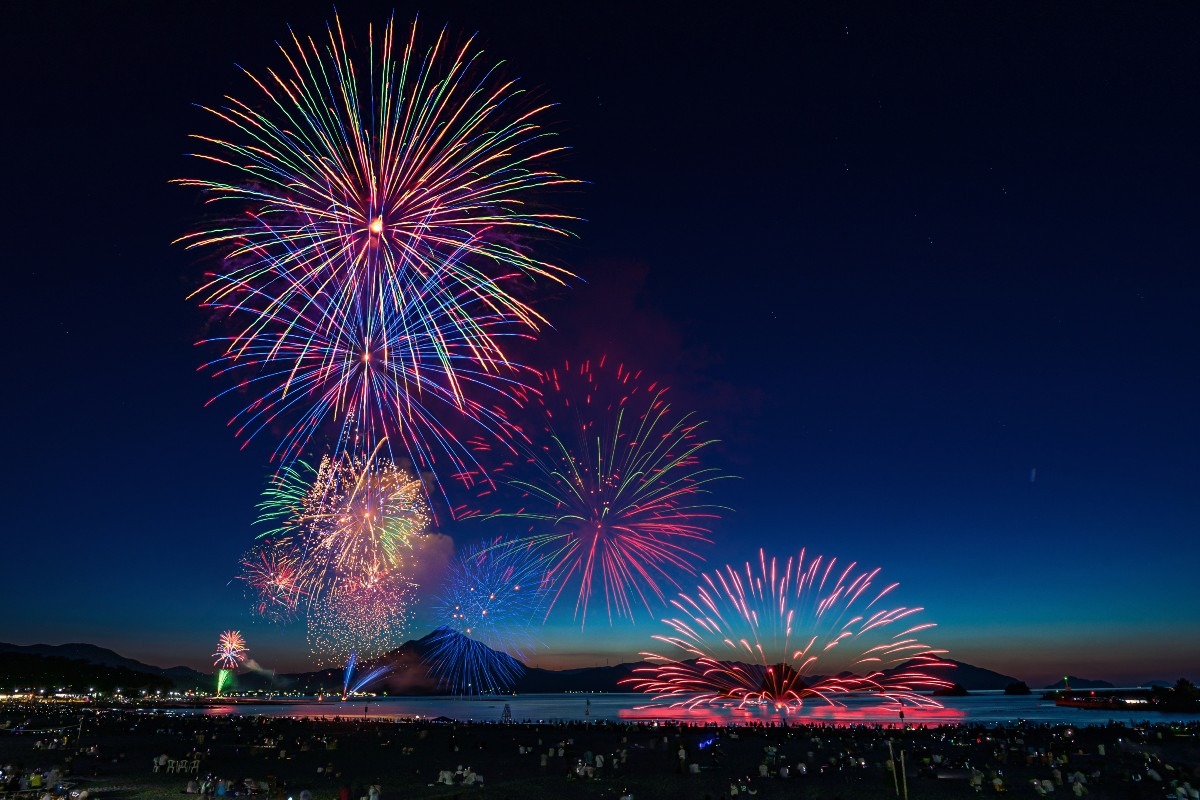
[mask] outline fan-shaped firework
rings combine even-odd
[[[213,655],[214,659],[214,666],[225,669],[236,670],[247,657],[248,650],[245,640],[239,631],[224,631],[220,636],[218,641],[217,650]]]
[[[632,617],[634,601],[650,610],[652,599],[664,600],[663,583],[674,586],[677,573],[693,574],[700,557],[690,548],[708,541],[708,529],[718,507],[704,501],[707,484],[722,477],[715,469],[701,467],[698,454],[712,442],[699,437],[702,422],[689,415],[675,416],[659,385],[640,386],[639,375],[619,366],[607,368],[603,359],[545,373],[534,404],[541,406],[547,428],[543,446],[524,450],[528,463],[511,470],[504,482],[523,493],[525,506],[516,512],[499,511],[489,516],[524,518],[534,523],[534,540],[555,550],[547,579],[555,585],[555,601],[570,586],[577,587],[575,617],[585,624],[590,600],[603,594],[610,622],[614,615]]]
[[[435,612],[442,625],[433,633],[427,665],[441,686],[456,694],[468,694],[509,688],[524,671],[515,658],[523,658],[526,650],[534,644],[532,625],[544,610],[548,597],[548,587],[544,582],[547,561],[543,551],[530,543],[492,540],[465,549],[450,565],[443,590],[437,599]]]
[[[389,664],[379,665],[363,673],[357,673],[358,662],[356,652],[351,652],[344,671],[344,683],[342,696],[343,700],[361,691],[390,672],[393,667]]]
[[[694,595],[681,594],[669,604],[681,615],[665,621],[674,633],[653,637],[667,647],[663,654],[643,653],[644,658],[658,666],[637,669],[626,684],[687,709],[712,704],[759,705],[786,711],[796,710],[810,699],[835,704],[840,693],[875,692],[899,702],[920,705],[938,705],[914,692],[950,686],[933,671],[950,665],[938,658],[943,652],[920,642],[918,636],[934,624],[916,621],[921,608],[884,607],[884,601],[897,585],[875,585],[880,571],[856,572],[856,564],[838,568],[835,559],[806,559],[804,551],[783,565],[761,553],[757,569],[747,562],[744,570],[732,565],[704,576]]]
[[[443,31],[427,49],[418,44],[416,22],[406,34],[390,21],[379,34],[369,30],[364,51],[351,48],[337,18],[324,39],[293,37],[281,46],[283,67],[251,78],[254,97],[207,109],[226,130],[225,136],[196,136],[212,176],[179,180],[231,212],[224,221],[181,239],[189,247],[211,247],[223,257],[222,268],[196,294],[205,306],[227,313],[238,325],[211,366],[256,398],[232,420],[247,439],[278,421],[288,430],[275,453],[290,463],[325,422],[355,414],[357,440],[402,442],[415,464],[424,469],[439,451],[449,454],[459,469],[470,456],[445,426],[445,415],[494,425],[484,406],[468,397],[467,388],[490,386],[509,369],[499,337],[536,331],[543,320],[517,295],[530,280],[568,278],[565,269],[530,255],[523,238],[563,234],[568,217],[542,209],[533,201],[547,188],[573,183],[548,167],[561,150],[539,124],[548,106],[528,103],[514,83],[486,65],[470,40],[457,48]]]
[[[523,665],[508,653],[493,649],[448,627],[439,627],[430,636],[433,649],[428,658],[429,672],[437,678],[439,686],[451,693],[465,695],[494,693],[511,690],[514,684],[525,672]]]
[[[242,571],[239,577],[245,582],[254,599],[254,610],[263,618],[276,622],[283,622],[292,619],[298,611],[300,604],[308,595],[307,588],[309,566],[295,546],[288,542],[282,542],[266,539],[252,547],[242,559]]]

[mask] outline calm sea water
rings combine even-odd
[[[226,716],[237,715],[258,715],[304,717],[433,718],[444,717],[461,721],[497,722],[502,719],[506,704],[516,722],[675,720],[699,723],[740,724],[771,722],[848,724],[863,723],[900,723],[899,707],[879,704],[877,697],[849,697],[844,707],[813,706],[786,716],[768,708],[689,710],[650,706],[647,694],[537,694],[469,699],[458,697],[404,697],[273,704],[242,703],[196,709],[174,710],[178,713]],[[953,723],[1011,723],[1021,720],[1038,723],[1082,725],[1101,725],[1113,721],[1127,723],[1200,722],[1200,714],[1164,714],[1159,712],[1090,710],[1059,707],[1037,695],[1016,697],[995,693],[981,693],[961,698],[941,698],[942,708],[927,709],[904,707],[904,723],[940,724]]]

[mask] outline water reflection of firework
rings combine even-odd
[[[689,415],[675,415],[661,386],[639,384],[639,375],[603,359],[546,373],[533,404],[541,406],[546,427],[542,445],[525,449],[527,465],[518,465],[498,477],[524,497],[519,511],[498,511],[490,516],[521,518],[533,522],[533,539],[554,552],[547,579],[555,585],[555,600],[570,587],[576,592],[575,617],[585,624],[590,601],[603,596],[611,623],[613,615],[632,618],[635,604],[647,608],[664,599],[663,585],[675,586],[678,574],[692,574],[701,557],[691,548],[708,542],[708,530],[718,508],[704,500],[708,484],[722,477],[715,469],[702,467],[698,455],[712,442],[699,437],[702,422]]]
[[[854,563],[839,568],[835,559],[806,559],[804,551],[782,564],[761,554],[756,568],[747,563],[743,569],[732,566],[704,576],[694,595],[681,594],[669,604],[681,615],[665,621],[674,633],[653,637],[668,648],[660,653],[642,653],[655,667],[639,668],[626,683],[638,690],[658,694],[657,700],[688,708],[725,704],[781,710],[797,710],[808,701],[836,704],[840,695],[869,691],[899,704],[938,705],[918,692],[951,685],[936,673],[949,665],[940,659],[941,653],[918,639],[933,624],[917,621],[922,608],[883,605],[897,585],[877,586],[879,571],[858,572]]]

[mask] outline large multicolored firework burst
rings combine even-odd
[[[639,374],[600,359],[543,373],[539,391],[527,393],[530,404],[540,408],[546,431],[536,435],[537,444],[522,448],[526,462],[496,476],[523,496],[523,506],[517,511],[499,510],[487,516],[520,518],[533,522],[533,540],[554,552],[546,580],[554,585],[555,602],[569,587],[576,587],[575,617],[585,625],[591,600],[603,596],[610,622],[614,616],[633,618],[635,603],[651,611],[653,601],[664,601],[663,585],[674,587],[679,573],[693,574],[701,557],[691,548],[709,542],[708,531],[718,508],[705,500],[708,484],[723,477],[715,468],[701,466],[699,456],[712,442],[699,436],[703,422],[690,415],[675,416],[660,385],[641,386]]]
[[[543,209],[537,201],[545,190],[575,183],[554,171],[552,164],[563,149],[541,125],[548,106],[531,102],[499,66],[489,66],[470,39],[457,47],[444,30],[427,46],[420,44],[415,21],[407,31],[394,23],[368,31],[363,48],[353,48],[336,17],[323,38],[293,37],[281,46],[282,66],[250,77],[253,97],[206,109],[225,130],[224,136],[197,136],[200,158],[213,176],[181,179],[176,183],[200,189],[224,218],[180,240],[188,247],[210,248],[222,257],[222,266],[195,295],[203,305],[230,317],[235,333],[217,340],[222,351],[208,366],[253,400],[230,421],[248,440],[269,426],[287,429],[275,454],[288,465],[328,423],[343,428],[339,449],[387,440],[402,448],[418,469],[432,468],[438,453],[447,454],[456,472],[468,472],[475,461],[448,426],[448,417],[494,431],[504,423],[474,394],[502,388],[512,369],[501,343],[506,335],[531,335],[545,322],[521,297],[530,281],[570,278],[566,269],[531,255],[526,240],[566,235],[567,216]]]
[[[237,631],[230,630],[222,633],[219,638],[216,652],[213,654],[214,666],[224,669],[235,670],[244,662],[247,656],[248,650],[244,637]]]
[[[858,572],[854,563],[839,568],[835,559],[807,558],[803,550],[784,564],[760,552],[758,565],[733,566],[705,575],[693,595],[681,594],[669,603],[680,615],[665,621],[674,633],[653,637],[668,648],[661,653],[642,653],[655,667],[638,668],[628,684],[676,707],[691,708],[720,704],[795,712],[808,701],[836,704],[839,696],[852,692],[873,692],[905,705],[937,705],[917,692],[952,685],[936,673],[950,665],[940,659],[943,652],[923,643],[919,637],[934,624],[917,620],[922,608],[884,605],[897,584],[876,585],[880,570]]]
[[[385,457],[377,450],[369,456],[324,457],[315,470],[304,463],[284,469],[272,478],[259,506],[259,522],[274,526],[260,536],[271,542],[271,549],[293,554],[303,565],[294,574],[305,581],[300,587],[302,594],[316,601],[345,581],[360,582],[371,576],[384,576],[404,569],[415,538],[425,532],[432,520],[420,480]]]
[[[546,552],[529,542],[494,539],[465,548],[449,566],[444,587],[435,602],[435,613],[440,625],[432,635],[428,666],[443,687],[457,695],[508,689],[523,672],[518,662],[535,643],[533,625],[539,621],[549,597],[545,574],[548,565]]]
[[[355,649],[369,658],[394,646],[406,631],[410,615],[408,608],[416,589],[410,578],[413,543],[426,532],[432,518],[419,479],[383,456],[379,446],[368,457],[344,454],[337,458],[325,457],[315,470],[302,462],[273,476],[260,504],[260,522],[270,526],[243,565],[243,578],[257,591],[258,605],[268,619],[286,620],[297,609],[306,613],[310,644],[321,661],[341,660]]]

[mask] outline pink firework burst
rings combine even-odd
[[[611,624],[614,616],[633,618],[635,606],[644,606],[648,613],[665,599],[663,586],[675,587],[677,574],[695,574],[695,565],[702,560],[693,548],[709,543],[709,529],[720,508],[707,500],[709,484],[724,477],[714,468],[701,466],[700,454],[714,441],[701,436],[702,421],[689,414],[677,414],[666,399],[666,389],[655,384],[642,385],[639,374],[601,359],[543,373],[539,390],[526,393],[525,403],[539,412],[544,431],[523,449],[524,460],[495,477],[522,496],[522,508],[488,515],[529,520],[534,541],[551,553],[546,578],[553,586],[553,602],[569,592],[575,594],[575,617],[585,625],[591,601],[603,597]]]
[[[703,576],[694,594],[680,594],[669,603],[679,615],[665,621],[672,633],[653,637],[667,649],[641,655],[656,666],[638,669],[626,683],[673,706],[689,708],[712,705],[762,706],[787,712],[798,711],[808,700],[837,705],[839,694],[874,692],[897,703],[937,707],[936,703],[918,692],[950,686],[936,671],[952,666],[939,657],[945,653],[922,642],[921,637],[935,624],[920,621],[921,608],[890,605],[887,600],[898,584],[878,584],[880,570],[858,571],[855,563],[839,567],[835,559],[807,558],[804,551],[782,563],[761,553],[757,565],[731,566]]]

